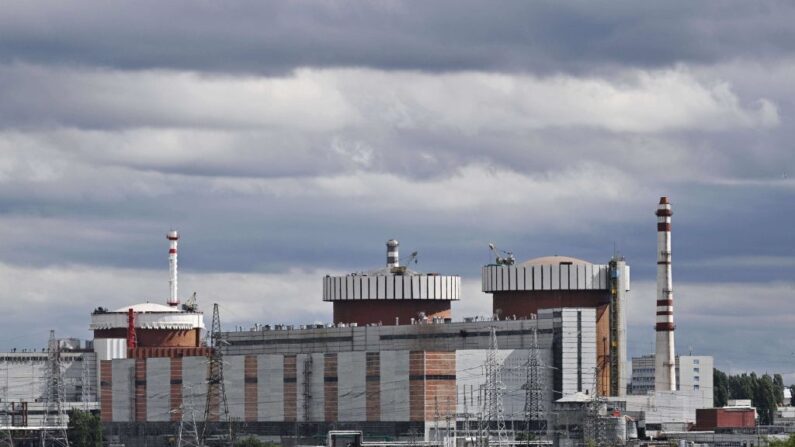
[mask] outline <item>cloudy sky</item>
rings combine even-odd
[[[418,269],[463,275],[465,296],[455,307],[457,317],[489,313],[489,298],[480,292],[479,267],[489,260],[488,242],[514,251],[520,260],[557,253],[605,263],[616,248],[632,264],[633,288],[629,310],[630,355],[652,352],[656,239],[654,209],[660,195],[669,195],[674,207],[674,270],[678,351],[714,355],[719,369],[782,372],[795,383],[795,354],[790,333],[795,321],[795,204],[795,6],[788,2],[610,2],[456,2],[216,2],[52,3],[15,2],[4,5],[0,23],[0,347],[42,347],[51,327],[63,336],[88,337],[88,315],[95,306],[117,307],[144,301],[164,302],[168,293],[165,231],[180,229],[181,294],[196,291],[203,306],[219,301],[226,328],[262,323],[330,321],[331,307],[321,302],[322,275],[370,269],[384,263],[384,240],[398,237],[404,252],[420,251]]]

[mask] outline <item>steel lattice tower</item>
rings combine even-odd
[[[546,435],[546,422],[544,408],[544,379],[541,362],[539,356],[537,329],[533,328],[533,338],[528,353],[528,358],[526,366],[525,399],[524,411],[525,413],[526,440],[529,440],[529,435],[533,433],[542,435]]]
[[[209,344],[212,349],[208,367],[208,382],[204,416],[204,421],[200,443],[204,445],[207,435],[207,428],[210,422],[223,422],[227,424],[227,432],[229,442],[232,442],[231,424],[224,384],[222,346],[224,342],[221,335],[221,328],[218,304],[214,302],[211,331],[209,335]]]
[[[180,422],[178,428],[177,440],[176,447],[203,447],[203,443],[199,435],[196,422],[195,412],[195,408],[193,404],[193,392],[191,389],[191,393],[188,398],[189,405],[186,409],[184,402],[180,407]],[[186,412],[190,411],[190,419],[186,421]]]
[[[501,366],[497,357],[498,349],[496,330],[493,326],[491,330],[489,347],[485,367],[486,377],[484,407],[485,422],[488,432],[488,439],[495,438],[498,443],[502,443],[507,442],[507,437],[503,411],[502,395],[504,387],[501,378]]]
[[[65,413],[64,402],[65,389],[60,354],[60,346],[55,336],[55,331],[51,329],[48,344],[48,355],[45,378],[44,409],[42,428],[40,435],[41,447],[55,446],[70,447],[67,435],[67,417]]]

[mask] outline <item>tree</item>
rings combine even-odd
[[[102,447],[103,443],[100,418],[90,412],[82,411],[78,409],[73,409],[68,412],[69,420],[67,428],[70,444],[75,447]]]
[[[786,440],[769,440],[768,446],[771,447],[795,447],[795,435],[790,435],[790,437]]]
[[[795,406],[795,385],[791,385],[790,387],[791,399],[790,405],[791,405]]]
[[[713,398],[715,407],[722,407],[727,405],[729,396],[729,381],[727,375],[716,368],[713,371]]]
[[[784,386],[783,379],[781,374],[774,374],[773,378],[773,382],[775,386],[776,390],[776,403],[780,404],[784,404],[784,392],[783,394]]]

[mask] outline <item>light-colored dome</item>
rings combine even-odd
[[[589,265],[593,263],[581,259],[565,256],[556,256],[548,256],[536,258],[526,261],[520,265],[523,267],[538,265],[549,265],[572,264]]]
[[[118,309],[113,312],[127,312],[131,307],[135,313],[163,312],[181,312],[177,307],[172,307],[160,304],[152,303],[141,303],[130,306],[126,306]]]

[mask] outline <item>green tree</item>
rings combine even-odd
[[[791,402],[788,404],[795,406],[795,385],[791,385],[790,388],[791,398]]]
[[[715,407],[722,407],[727,405],[729,397],[729,381],[727,375],[716,368],[713,371],[713,398]]]
[[[102,447],[103,443],[101,425],[99,417],[89,412],[82,411],[77,409],[73,409],[68,412],[69,422],[67,427],[70,444],[75,447]]]
[[[773,378],[773,382],[775,386],[776,390],[776,401],[779,405],[784,403],[784,391],[783,393],[784,388],[783,377],[779,374],[774,374]]]
[[[768,446],[771,447],[795,447],[795,435],[790,435],[790,437],[786,440],[769,440],[769,442]]]

